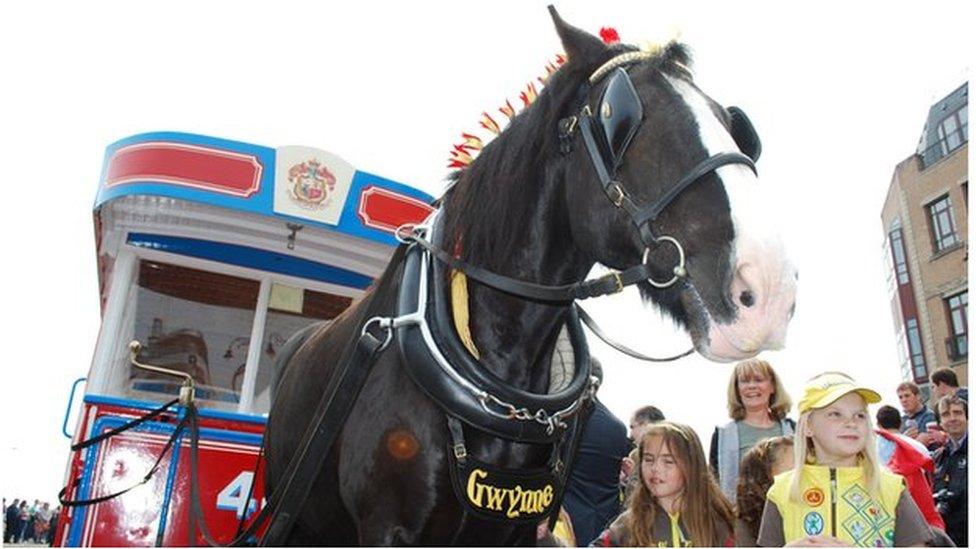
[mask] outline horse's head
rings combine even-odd
[[[553,16],[569,60],[560,71],[583,82],[575,100],[567,101],[561,130],[572,146],[565,163],[564,188],[574,243],[590,258],[619,270],[647,262],[654,282],[640,283],[641,292],[689,331],[700,354],[716,361],[730,361],[752,356],[765,349],[781,348],[794,310],[797,273],[763,207],[759,180],[746,155],[758,158],[759,144],[747,119],[738,111],[723,108],[695,86],[688,66],[690,62],[686,47],[672,42],[653,55],[620,45],[607,46],[600,39],[564,23],[553,10]],[[685,273],[674,268],[680,263],[679,250],[685,255]],[[587,105],[592,116],[575,116]]]

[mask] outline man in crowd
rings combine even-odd
[[[608,410],[602,402],[596,400],[595,405],[584,429],[572,473],[568,481],[563,505],[570,517],[577,545],[585,546],[599,535],[620,512],[620,503],[618,487],[618,475],[621,461],[627,455],[631,446],[627,439],[627,427]],[[593,374],[602,380],[602,368],[595,358],[591,358]]]
[[[937,402],[942,398],[949,395],[958,396],[968,402],[968,388],[959,386],[957,377],[954,371],[948,367],[943,367],[932,372],[930,379],[933,396]]]
[[[14,499],[12,504],[5,508],[5,527],[3,539],[4,543],[16,543],[17,541],[16,535],[19,533],[19,524],[18,520],[19,516],[19,512],[18,508],[20,500],[18,499]]]
[[[34,527],[34,540],[38,543],[46,543],[52,517],[54,511],[50,508],[50,504],[48,502],[44,502],[35,510]]]
[[[634,485],[637,481],[637,469],[640,465],[635,463],[637,453],[636,446],[640,438],[643,427],[666,419],[662,411],[653,405],[648,405],[640,407],[632,414],[629,425],[629,437],[633,450],[620,462],[619,481],[622,501],[626,501]]]
[[[901,417],[897,409],[888,405],[880,407],[876,414],[877,424],[877,445],[880,462],[889,470],[904,477],[909,493],[922,513],[927,523],[934,528],[944,531],[945,527],[943,519],[936,509],[933,500],[931,477],[934,472],[934,463],[927,448],[919,442],[899,433]]]
[[[655,422],[664,421],[665,417],[661,410],[652,405],[646,405],[636,410],[630,420],[628,435],[632,443],[636,444],[640,436],[639,432],[642,427]]]
[[[60,517],[61,513],[61,505],[55,508],[50,522],[50,526],[48,530],[47,538],[46,542],[48,546],[54,546],[54,539]]]
[[[968,448],[968,402],[957,395],[948,395],[939,400],[938,406],[942,427],[948,435],[948,441],[935,454],[936,472],[934,488],[937,507],[947,526],[946,530],[951,539],[960,547],[968,546],[967,516],[968,512],[968,488],[967,484],[968,466],[967,460]]]
[[[937,431],[928,430],[929,425],[937,422],[934,412],[923,403],[919,388],[914,382],[903,382],[896,389],[899,400],[904,413],[902,417],[902,434],[910,437],[930,448],[940,445],[944,442],[944,437]]]

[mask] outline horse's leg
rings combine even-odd
[[[344,504],[355,520],[360,545],[417,545],[443,490],[451,490],[441,479],[445,480],[446,421],[443,414],[414,384],[399,364],[397,353],[388,351],[376,365],[344,427],[339,460],[339,488]]]
[[[285,542],[285,546],[298,547],[309,547],[322,545],[322,540],[315,533],[306,531],[306,530],[301,523],[296,522]]]

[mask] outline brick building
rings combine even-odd
[[[968,159],[968,82],[931,106],[916,153],[899,163],[894,171],[881,216],[885,236],[884,257],[902,378],[917,382],[929,396],[928,377],[937,368],[949,365],[955,372],[964,386],[968,379]]]

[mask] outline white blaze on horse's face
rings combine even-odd
[[[776,209],[768,206],[755,174],[742,164],[721,166],[716,172],[728,196],[734,232],[731,255],[733,280],[728,294],[738,310],[735,321],[729,324],[721,324],[711,319],[708,329],[708,342],[699,342],[697,349],[708,358],[721,361],[731,361],[750,357],[765,349],[783,348],[796,297],[796,269],[788,258],[773,216]],[[702,144],[709,155],[739,150],[730,133],[712,110],[703,94],[687,82],[676,78],[666,77],[677,93],[681,95],[696,119]]]

